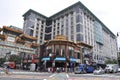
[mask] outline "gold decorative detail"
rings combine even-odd
[[[55,40],[66,40],[66,37],[62,35],[57,35],[56,37],[55,35]]]

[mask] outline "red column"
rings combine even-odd
[[[32,54],[32,63],[34,63],[34,54]]]

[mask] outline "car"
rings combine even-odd
[[[74,72],[76,74],[85,73],[87,72],[81,69],[79,68],[81,67],[75,67]]]
[[[118,71],[118,67],[119,69],[118,64],[107,64],[106,69],[105,67],[105,72],[108,73],[117,73]]]
[[[120,72],[120,68],[118,68],[118,72]]]
[[[96,75],[98,75],[106,73],[105,72],[105,70],[101,68],[102,69],[97,69],[93,71],[94,75],[98,74]]]

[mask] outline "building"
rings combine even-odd
[[[120,68],[120,48],[118,51],[118,56],[117,54],[118,58],[118,64]]]
[[[6,57],[7,60],[9,57],[9,55],[18,55],[22,57],[23,61],[23,63],[28,63],[28,62],[31,63],[32,61],[31,59],[33,54],[36,55],[37,59],[38,58],[38,54],[37,50],[38,48],[38,44],[37,44],[34,42],[38,39],[37,38],[30,36],[27,35],[22,32],[24,31],[21,31],[21,29],[16,28],[12,26],[2,26],[4,27],[0,28],[0,57],[2,58]],[[27,58],[27,62],[26,61]],[[37,61],[36,63],[38,63]]]
[[[27,34],[34,37],[37,37],[37,43],[43,44],[45,40],[49,40],[54,39],[56,35],[62,35],[66,36],[67,40],[75,42],[81,42],[85,44],[89,45],[93,47],[92,50],[89,49],[85,47],[81,48],[84,50],[83,53],[83,54],[88,55],[92,54],[92,60],[97,63],[100,64],[104,64],[106,59],[117,59],[117,43],[116,36],[104,25],[102,21],[101,21],[86,7],[80,2],[78,2],[74,4],[55,14],[49,17],[47,17],[31,9],[29,10],[23,15],[24,19],[24,24],[23,31]]]
[[[91,55],[83,55],[82,52],[82,50],[83,52],[82,47],[85,47],[91,50],[92,50],[92,46],[89,45],[81,42],[77,43],[75,43],[72,41],[68,41],[65,36],[60,35],[56,35],[58,36],[55,36],[55,39],[49,40],[45,42],[40,46],[45,46],[41,48],[41,62],[45,69],[46,68],[52,67],[57,68],[57,67],[61,68],[64,68],[66,70],[68,68],[70,68],[71,71],[73,71],[74,67],[81,63],[92,63],[92,59],[88,57]]]

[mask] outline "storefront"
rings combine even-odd
[[[44,46],[44,52],[42,56],[42,60],[41,58],[42,64],[43,64],[45,69],[49,68],[50,67],[57,69],[56,68],[58,67],[62,69],[64,71],[66,71],[69,67],[69,70],[73,70],[73,69],[77,64],[82,63],[82,58],[81,47],[75,43],[71,41],[66,40],[66,37],[64,36],[59,35],[54,38],[56,39],[50,40],[48,41],[43,44]]]

